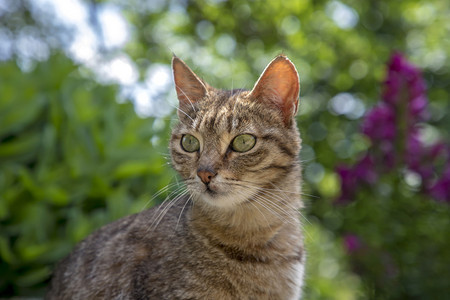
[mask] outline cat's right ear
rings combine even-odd
[[[268,65],[249,94],[250,97],[269,104],[270,105],[279,109],[282,114],[285,124],[287,125],[291,124],[291,121],[296,113],[298,108],[298,100],[300,88],[298,73],[293,63],[284,55],[279,55]]]
[[[182,60],[174,55],[172,59],[172,65],[173,73],[177,96],[179,100],[180,107],[189,105],[190,107],[194,103],[202,99],[206,96],[208,91],[207,87],[208,85],[197,76]]]

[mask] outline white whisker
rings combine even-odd
[[[165,216],[174,205],[183,198],[183,196],[187,194],[189,192],[185,191],[184,191],[176,198],[167,202],[167,203],[163,208],[158,215],[149,226],[150,231],[155,230]]]
[[[194,122],[194,119],[188,114],[180,108],[176,106],[169,104],[168,105],[174,108],[179,111],[185,115],[193,122]]]
[[[304,227],[298,218],[300,217],[310,223],[306,216],[301,211],[299,207],[292,203],[291,195],[302,195],[302,193],[291,191],[286,191],[273,184],[274,188],[264,188],[259,186],[255,183],[247,181],[238,182],[228,182],[228,184],[238,186],[249,188],[250,187],[260,192],[250,197],[262,207],[277,218],[295,226],[299,226],[304,229]],[[304,230],[308,237],[309,233]]]
[[[297,220],[297,216],[292,212],[288,212],[279,206],[273,201],[265,197],[259,196],[255,196],[254,199],[258,201],[257,202],[271,213],[281,220],[295,226],[299,225],[289,219]]]
[[[153,231],[158,225],[164,216],[173,205],[183,196],[187,193],[188,193],[184,185],[181,185],[169,194],[165,199],[156,209],[154,213],[154,217],[152,218],[152,222],[149,227]],[[175,195],[173,194],[179,194],[175,197],[176,198],[172,200],[172,195]],[[177,183],[171,185],[174,186],[179,185],[178,181]]]
[[[268,226],[268,227],[272,229],[272,227],[270,223],[264,213],[259,209],[257,205],[256,205],[251,201],[247,202],[249,203],[259,211],[259,212],[265,220]],[[243,209],[242,204],[243,203],[239,203],[239,207],[242,209]],[[244,195],[242,194],[245,194],[241,192],[240,194]]]
[[[177,220],[176,227],[175,225],[175,230],[177,229],[180,221],[181,217],[183,214],[185,208],[192,198],[192,197],[190,194],[186,201],[182,208],[182,209]]]
[[[161,189],[150,198],[144,205],[140,210],[141,211],[142,211],[148,207],[157,197],[166,192],[172,187],[177,185],[177,183],[171,183]]]

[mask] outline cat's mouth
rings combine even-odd
[[[204,188],[203,192],[211,196],[213,196],[219,194],[219,188],[218,184],[214,182],[211,182],[207,184],[204,184]]]
[[[242,185],[239,185],[221,182],[210,182],[209,184],[205,184],[199,185],[198,183],[191,186],[192,190],[193,190],[196,197],[199,201],[205,202],[209,204],[214,207],[229,208],[234,208],[239,204],[244,202],[249,201],[256,192],[254,188],[242,188]]]
[[[212,187],[208,186],[207,185],[205,192],[206,193],[211,196],[214,196],[218,194],[218,192],[210,188]]]

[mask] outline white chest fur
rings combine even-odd
[[[292,296],[291,300],[297,300],[301,299],[303,283],[304,271],[304,260],[293,265],[292,273],[293,271],[293,287],[294,293]]]

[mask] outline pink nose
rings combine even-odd
[[[210,183],[213,177],[217,174],[212,171],[207,169],[202,169],[197,172],[197,174],[203,183],[207,185],[208,184]]]

